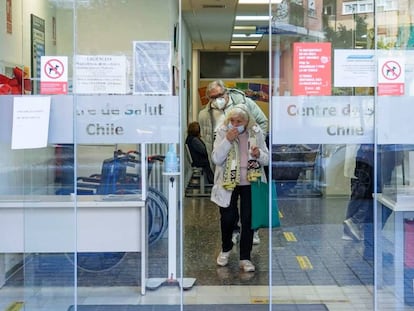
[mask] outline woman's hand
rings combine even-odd
[[[260,156],[260,149],[256,146],[252,146],[251,148],[251,152],[250,150],[252,157],[259,158]]]
[[[232,128],[227,131],[226,135],[227,141],[228,139],[231,143],[232,142],[238,137],[239,133],[237,129],[238,128]]]

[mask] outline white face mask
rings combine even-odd
[[[242,133],[245,129],[244,125],[241,125],[236,127],[239,133]],[[234,127],[230,122],[228,125],[229,130],[230,129],[234,128]]]
[[[226,102],[225,98],[221,97],[216,99],[215,98],[214,103],[215,107],[219,109],[223,109],[225,107],[226,103]]]

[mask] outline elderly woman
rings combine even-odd
[[[192,122],[188,125],[186,143],[188,147],[193,161],[192,166],[198,167],[202,167],[207,183],[212,185],[214,180],[214,175],[212,170],[210,166],[209,156],[208,155],[206,146],[200,135],[200,127],[199,123],[195,121],[196,122]]]
[[[253,241],[253,231],[251,227],[251,189],[250,182],[259,178],[266,179],[263,166],[268,164],[269,154],[261,128],[257,125],[254,119],[244,107],[237,105],[229,111],[222,125],[218,128],[212,154],[212,160],[215,166],[214,184],[211,195],[211,200],[218,205],[220,212],[222,249],[217,258],[217,265],[226,267],[233,247],[232,236],[235,221],[238,216],[238,201],[240,197],[240,215],[241,225],[240,248],[240,269],[245,272],[255,272],[255,267],[251,261],[251,253]]]

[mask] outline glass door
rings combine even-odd
[[[267,31],[271,37],[271,131],[270,136],[272,159],[271,179],[276,182],[282,227],[270,233],[271,291],[273,304],[287,301],[298,306],[309,304],[317,308],[334,310],[341,305],[348,309],[356,308],[373,309],[374,267],[373,211],[374,171],[374,89],[375,83],[374,68],[375,50],[367,35],[375,28],[373,3],[330,1],[278,1],[281,3],[271,5],[271,21]]]

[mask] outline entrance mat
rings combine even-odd
[[[77,311],[177,311],[181,310],[180,305],[78,305]],[[269,310],[269,304],[263,304],[221,304],[200,304],[196,305],[184,305],[182,310],[186,311],[250,311],[262,311]],[[279,311],[329,311],[325,304],[273,304],[271,309]],[[67,310],[70,311],[76,311],[73,305]]]

